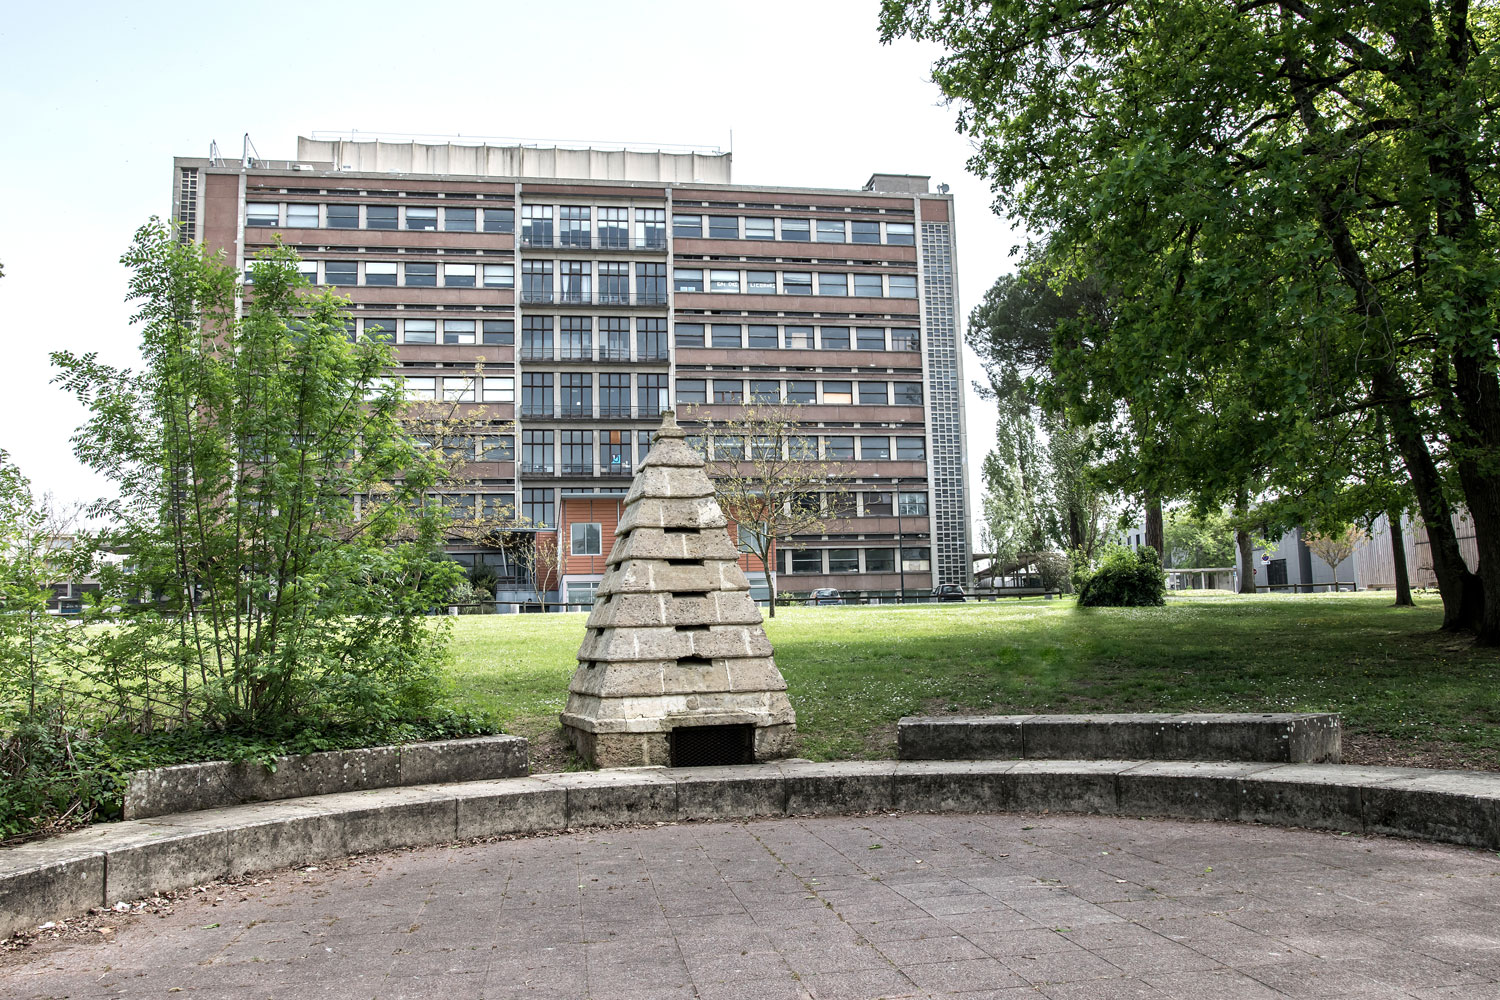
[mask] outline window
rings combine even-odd
[[[835,405],[842,404],[849,404],[853,402],[852,389],[852,383],[847,381],[825,381],[823,384],[822,403]]]
[[[886,243],[894,245],[914,245],[914,223],[887,223],[886,230]]]
[[[748,240],[775,240],[775,223],[773,218],[745,218],[744,223],[744,238]]]
[[[704,337],[705,327],[701,324],[683,324],[679,323],[674,326],[674,343],[679,349],[687,347],[705,347]]]
[[[437,287],[437,263],[427,263],[407,262],[404,266],[404,284],[409,287]]]
[[[601,248],[624,249],[629,248],[629,232],[628,209],[621,207],[602,207],[598,209],[597,228],[598,244]]]
[[[522,511],[523,517],[530,523],[540,527],[555,526],[555,491],[551,489],[528,488],[523,490]]]
[[[591,263],[586,261],[565,261],[558,261],[559,282],[562,302],[579,303],[589,303],[592,297],[591,280]]]
[[[856,332],[856,346],[862,350],[873,350],[882,351],[886,349],[885,330],[877,328],[859,328]]]
[[[663,374],[637,375],[638,417],[657,417],[667,408],[667,376]],[[641,454],[644,458],[645,447],[649,445],[649,431],[642,431],[643,443]]]
[[[497,518],[509,521],[515,517],[514,498],[512,494],[479,494],[481,514],[488,519]],[[501,568],[503,573],[510,573],[507,554],[502,551],[482,555],[483,564]]]
[[[899,461],[925,461],[925,439],[921,437],[896,437],[896,456]]]
[[[674,272],[674,291],[679,292],[700,292],[704,290],[702,269],[690,269],[676,268]]]
[[[365,336],[373,340],[378,340],[388,343],[394,343],[397,324],[396,319],[379,319],[367,318],[362,321],[363,325],[362,329]]]
[[[590,607],[594,604],[596,591],[600,581],[583,581],[579,582],[569,581],[566,586],[566,603],[571,606],[581,606]]]
[[[894,400],[897,405],[921,406],[923,401],[921,382],[894,382]]]
[[[346,287],[357,285],[358,262],[354,261],[326,261],[325,266],[325,278],[327,284]]]
[[[746,291],[750,294],[776,294],[776,276],[774,271],[748,271],[746,277]]]
[[[515,393],[515,380],[513,376],[507,377],[484,377],[483,382],[483,396],[485,402],[514,403]]]
[[[552,317],[526,315],[522,321],[522,360],[551,360],[553,356],[552,347],[553,321]]]
[[[442,399],[446,401],[473,402],[475,398],[475,379],[471,376],[464,377],[447,377],[443,379],[443,390]]]
[[[664,209],[636,209],[636,237],[638,245],[645,248],[662,248],[666,247],[665,214]]]
[[[719,434],[713,440],[715,460],[728,460],[735,461],[742,460],[745,456],[744,438],[738,435],[729,435]]]
[[[579,206],[562,206],[559,210],[559,246],[587,248],[591,245],[591,208]]]
[[[398,230],[398,210],[397,206],[370,205],[365,207],[366,229],[373,230]]]
[[[819,458],[818,443],[818,437],[810,435],[789,435],[788,440],[788,459],[796,461],[815,461]]]
[[[404,394],[408,400],[434,400],[436,392],[436,379],[432,377],[407,377],[403,379]]]
[[[825,439],[825,457],[832,461],[851,461],[855,458],[854,449],[854,438],[850,436],[830,436]]]
[[[534,246],[551,246],[553,239],[553,219],[552,206],[522,205],[522,244]]]
[[[928,501],[926,492],[900,492],[898,496],[899,511],[902,516],[922,516],[928,514]]]
[[[783,218],[780,223],[781,240],[804,242],[810,241],[810,219],[789,219]]]
[[[636,318],[637,342],[637,360],[666,360],[669,355],[667,343],[666,318]]]
[[[740,272],[727,270],[712,270],[710,274],[709,290],[718,293],[740,293]]]
[[[925,547],[917,548],[903,548],[901,552],[902,570],[906,572],[923,572],[930,571],[930,549]]]
[[[709,216],[709,237],[715,239],[739,239],[739,221],[737,217]]]
[[[680,404],[703,404],[707,402],[707,388],[706,381],[701,379],[693,380],[678,379],[676,385],[676,401]]]
[[[865,568],[866,573],[886,573],[895,572],[895,550],[890,548],[875,548],[864,550]]]
[[[787,349],[813,349],[813,328],[809,326],[786,326],[785,331],[785,345]]]
[[[550,430],[522,430],[522,458],[523,472],[550,474],[554,472],[554,432]]]
[[[643,305],[664,305],[667,301],[666,263],[637,263],[636,268],[636,303]]]
[[[603,304],[629,304],[629,264],[625,262],[611,262],[605,261],[598,264],[598,301]],[[599,238],[605,238],[602,229]]]
[[[522,264],[522,300],[528,302],[551,302],[553,288],[552,261],[524,260]]]
[[[848,275],[837,273],[818,273],[818,294],[829,296],[848,296]]]
[[[789,295],[812,295],[812,274],[807,272],[783,272],[782,279],[783,293]]]
[[[448,345],[470,345],[475,343],[475,332],[476,323],[472,320],[464,320],[444,319],[443,324],[443,344]]]
[[[318,262],[311,260],[302,260],[297,263],[298,273],[307,280],[311,285],[318,285]]]
[[[477,209],[471,208],[445,208],[444,213],[444,222],[443,227],[445,231],[466,232],[476,232],[477,214]]]
[[[473,264],[466,264],[444,263],[443,268],[443,283],[445,287],[461,287],[470,288],[475,287],[477,266]]]
[[[890,460],[890,438],[882,436],[861,436],[860,441],[860,455],[863,460]]]
[[[288,204],[287,209],[286,224],[287,228],[317,228],[319,224],[319,206],[315,204]]]
[[[890,516],[894,515],[893,494],[887,491],[866,493],[863,497],[863,510],[865,516]]]
[[[625,317],[600,317],[599,322],[600,360],[630,361],[629,319]]]
[[[779,346],[778,328],[773,325],[757,325],[753,324],[749,326],[748,341],[748,346],[752,348],[775,349]]]
[[[483,286],[488,288],[514,289],[514,264],[484,264],[483,269]]]
[[[602,532],[600,523],[573,523],[571,527],[571,554],[585,556],[602,554]]]
[[[878,274],[853,274],[853,292],[854,296],[875,297],[881,297],[883,293],[882,276]]]
[[[515,213],[514,208],[485,208],[484,213],[484,231],[490,233],[514,233]]]
[[[914,328],[896,328],[891,330],[891,351],[918,351],[920,342],[919,330]]]
[[[683,215],[673,214],[673,236],[677,238],[698,238],[702,236],[702,216],[696,215]]]
[[[828,550],[828,570],[829,574],[838,573],[859,573],[859,550],[851,548]]]
[[[818,220],[816,224],[816,242],[845,243],[845,223],[841,220]]]
[[[786,382],[787,388],[786,397],[789,402],[803,404],[810,404],[816,402],[816,382],[809,380],[794,380]]]
[[[750,438],[751,457],[757,460],[766,461],[779,458],[781,453],[779,438],[769,435],[755,435]]]
[[[754,403],[776,403],[780,401],[780,382],[776,380],[751,380],[750,385],[750,401]]]
[[[889,297],[910,298],[917,298],[917,289],[916,285],[917,279],[915,275],[901,275],[893,274],[888,277]]]
[[[822,327],[820,333],[821,345],[824,350],[847,350],[850,345],[849,327]]]
[[[553,411],[553,377],[551,373],[538,373],[528,372],[522,374],[522,416],[551,416]]]
[[[436,230],[438,209],[429,207],[406,207],[406,230],[423,231]]]
[[[483,320],[482,325],[482,343],[488,345],[514,345],[514,320]]]
[[[562,456],[561,461],[562,467],[560,471],[565,475],[579,475],[592,476],[594,472],[592,431],[563,431],[561,437]]]
[[[884,405],[888,403],[888,384],[883,382],[859,382],[858,387],[858,402],[867,405]]]
[[[337,229],[357,229],[359,225],[359,206],[352,204],[331,204],[326,207],[326,227]]]
[[[600,457],[601,473],[608,475],[627,475],[631,474],[630,431],[600,431]]]
[[[406,319],[403,324],[403,344],[436,344],[436,320],[424,320]]]
[[[714,324],[711,329],[711,345],[715,348],[740,348],[742,344],[742,326],[736,325]]]
[[[592,360],[592,318],[585,316],[566,316],[559,319],[558,328],[558,337],[559,357],[563,360]]]
[[[823,570],[823,555],[821,550],[804,550],[791,552],[791,573],[821,574]]]
[[[514,461],[514,435],[481,435],[476,438],[476,460],[482,462],[504,462]]]
[[[246,227],[275,227],[279,225],[280,213],[280,205],[275,203],[246,203]]]
[[[852,228],[852,242],[859,244],[880,244],[880,226],[878,222],[854,221],[850,224]]]
[[[738,404],[743,403],[744,384],[742,380],[735,380],[713,379],[713,401],[717,404]]]
[[[599,374],[599,416],[604,417],[630,417],[630,376],[626,374],[611,374]]]

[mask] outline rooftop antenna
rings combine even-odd
[[[937,186],[937,190],[940,195],[945,195],[949,193],[950,187],[947,183],[939,183]]]
[[[253,168],[260,157],[256,148],[247,132],[243,136],[242,159],[242,167],[247,168]]]
[[[222,157],[216,140],[211,140],[210,145],[208,158],[210,167],[217,167],[222,165]]]

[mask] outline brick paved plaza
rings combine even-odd
[[[1324,997],[1489,1000],[1500,996],[1500,856],[1462,848],[1249,826],[1075,817],[909,815],[662,826],[392,853],[315,871],[283,873],[265,883],[181,902],[170,915],[125,918],[109,941],[44,944],[0,963],[0,997],[442,998],[787,998],[961,997],[965,1000]]]

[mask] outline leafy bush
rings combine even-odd
[[[1071,565],[1068,556],[1057,550],[1037,552],[1033,560],[1044,589],[1048,591],[1070,592],[1072,588],[1070,580]]]
[[[1079,589],[1078,604],[1084,606],[1129,607],[1134,606],[1160,606],[1165,604],[1166,581],[1159,555],[1153,547],[1145,546],[1133,551],[1123,548],[1114,548],[1107,552],[1098,569],[1084,579]]]

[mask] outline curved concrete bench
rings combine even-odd
[[[1112,761],[1037,761],[889,762],[791,762],[723,768],[639,769],[559,774],[466,783],[381,789],[223,808],[91,827],[35,844],[0,850],[0,936],[95,907],[227,876],[394,848],[448,843],[492,835],[549,832],[609,824],[882,812],[1067,812],[1240,821],[1395,835],[1500,850],[1500,774],[1326,765]]]

